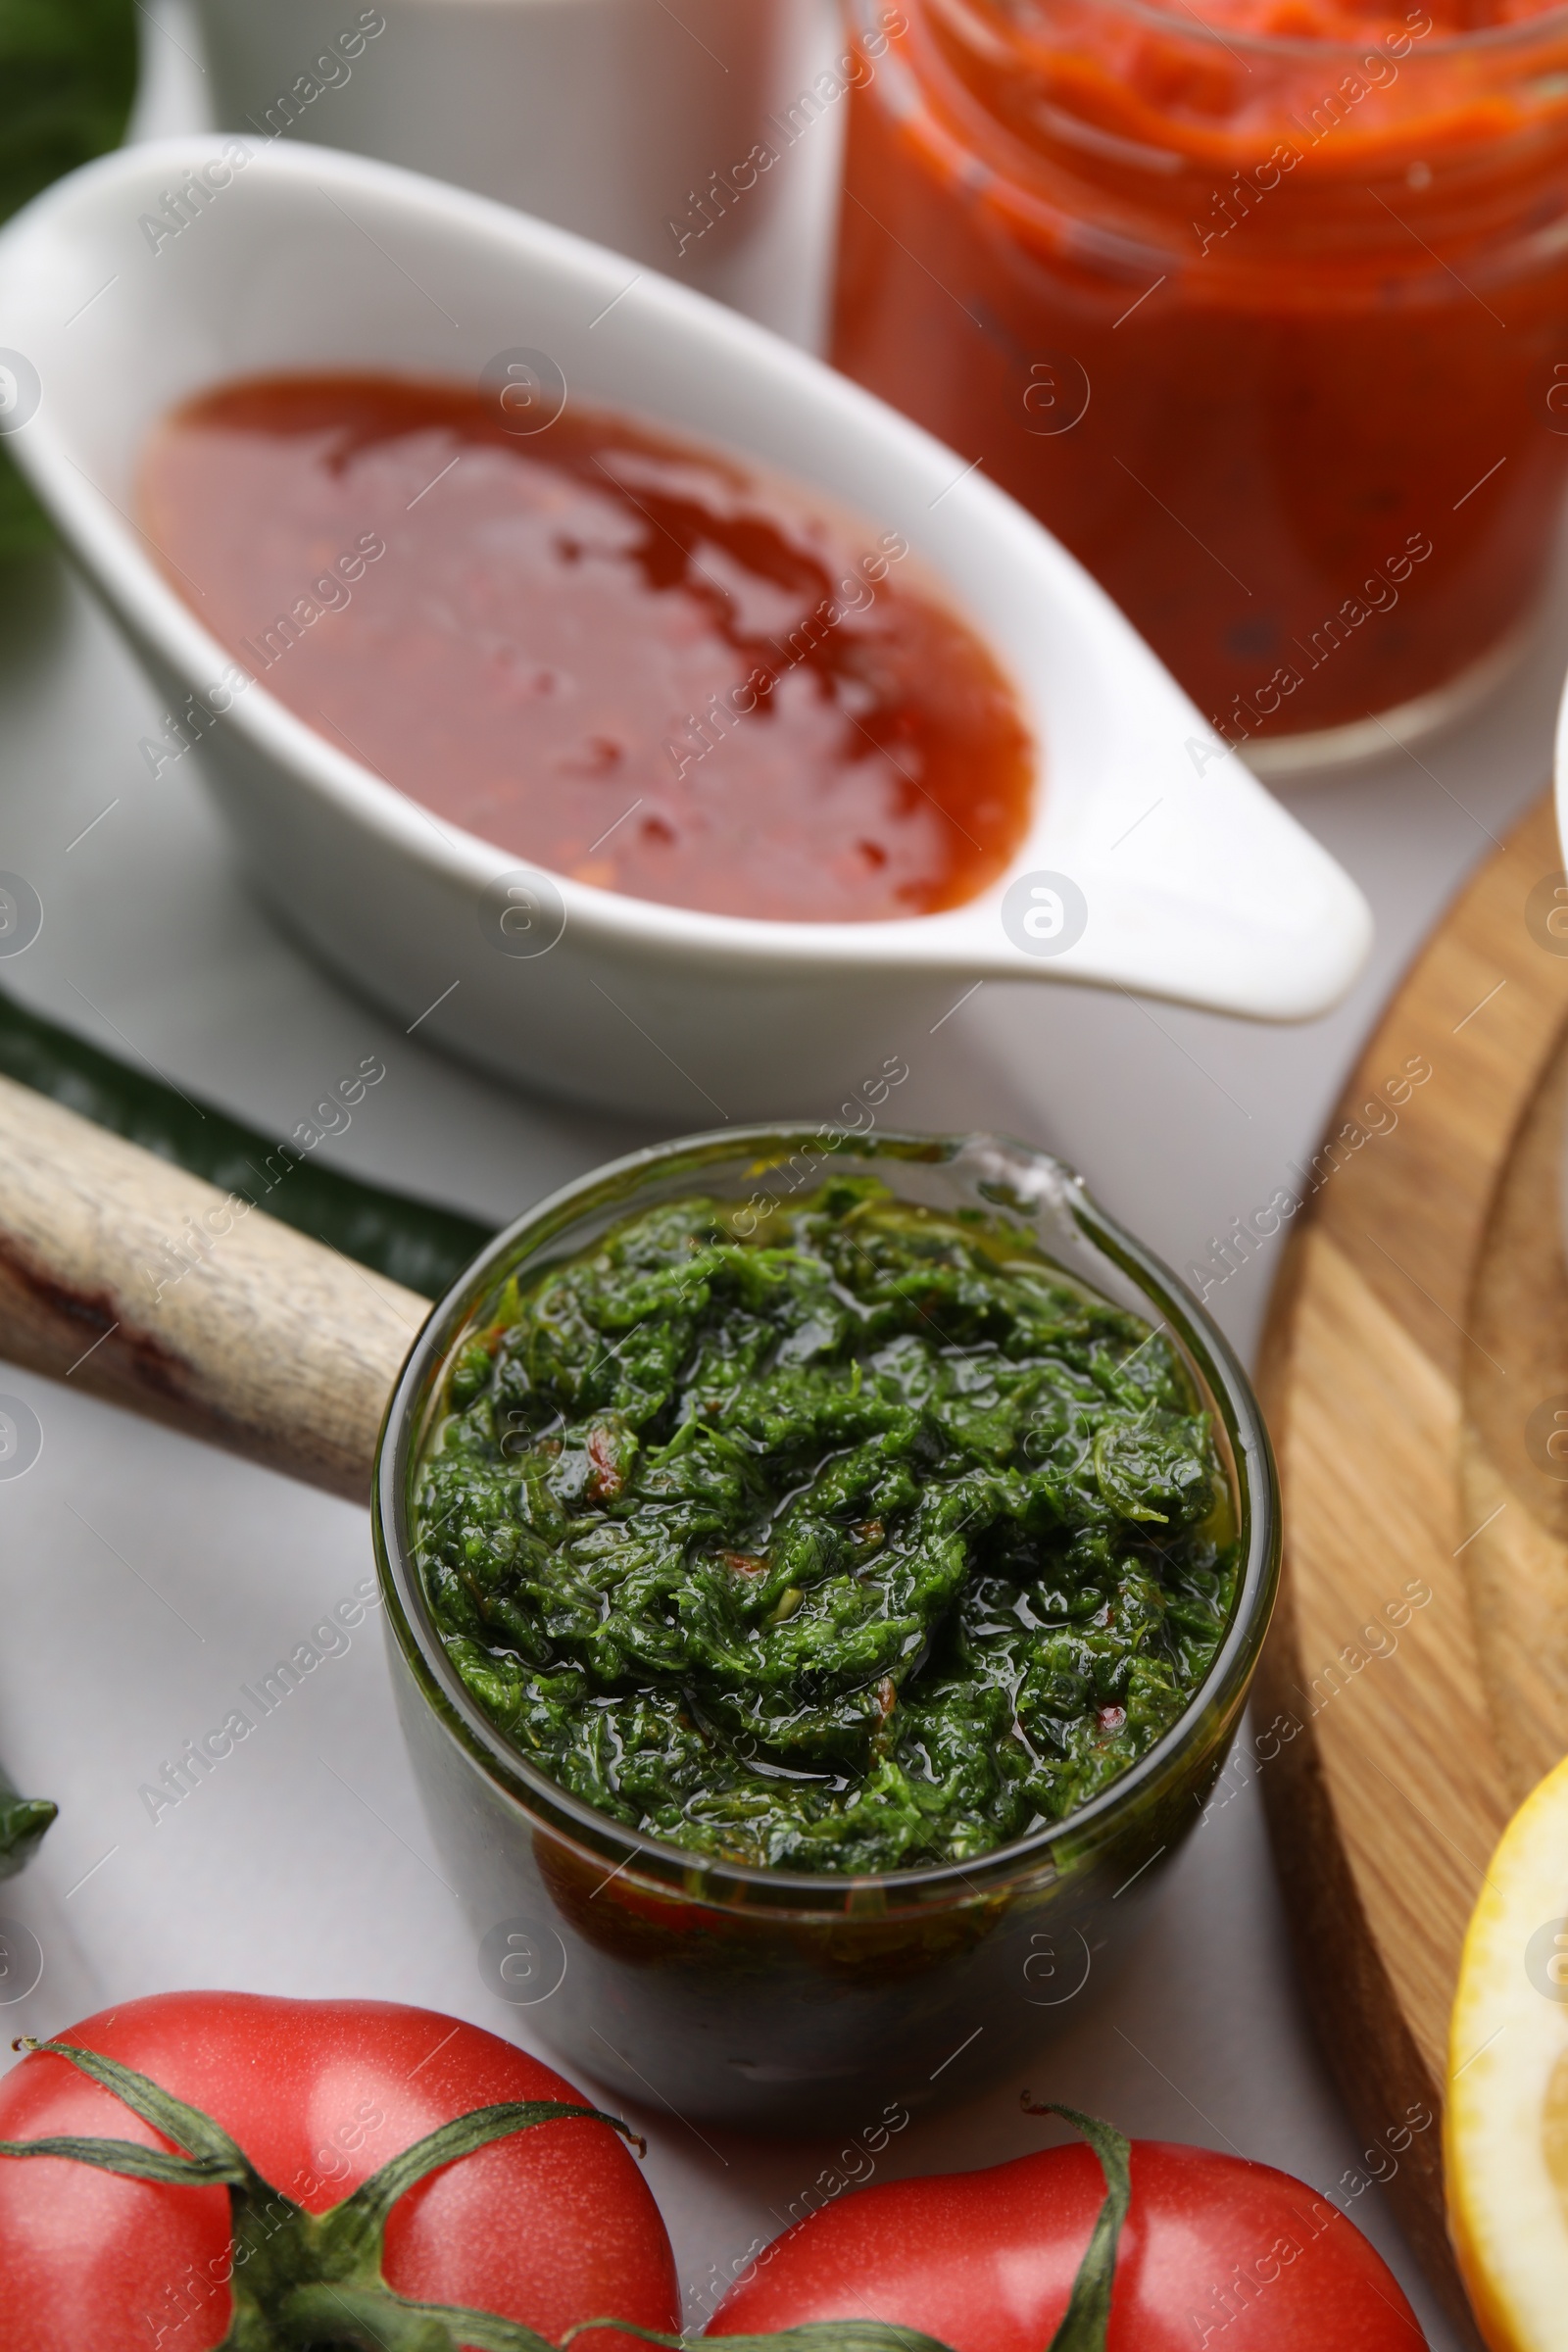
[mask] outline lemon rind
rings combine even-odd
[[[1544,1922],[1568,1916],[1568,1764],[1567,1759],[1539,1786],[1514,1817],[1496,1849],[1465,1938],[1450,2032],[1444,2149],[1450,2231],[1482,2332],[1492,2352],[1563,2352],[1568,2340],[1568,2213],[1546,2164],[1543,2135],[1544,2092],[1558,2062],[1568,2051],[1568,1999],[1556,2001],[1532,1982],[1525,1965],[1526,1946]]]

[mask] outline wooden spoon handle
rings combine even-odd
[[[367,1500],[385,1403],[409,1348],[428,1312],[428,1301],[273,1220],[237,1195],[229,1195],[0,1077],[0,1354],[341,1495]]]

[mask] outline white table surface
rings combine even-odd
[[[366,1514],[7,1366],[0,1384],[29,1399],[45,1431],[42,1457],[24,1478],[0,1484],[0,1751],[21,1786],[58,1798],[62,1814],[33,1869],[0,1890],[0,1912],[32,1928],[46,1956],[38,1989],[0,2013],[5,2032],[49,2032],[102,2005],[168,1987],[224,1985],[296,1995],[386,1997],[426,2004],[526,2040],[526,2016],[491,1995],[423,1827],[398,1731],[375,1619],[190,1799],[152,1825],[137,1788],[371,1570]],[[135,748],[160,715],[151,691],[82,592],[49,560],[0,572],[0,865],[29,877],[47,908],[42,937],[0,975],[30,1003],[265,1128],[284,1135],[340,1070],[373,1051],[389,1074],[331,1147],[341,1166],[506,1220],[553,1186],[657,1132],[513,1095],[425,1050],[316,968],[254,906],[188,759],[151,782]],[[1379,927],[1372,968],[1347,1004],[1318,1024],[1283,1031],[1077,990],[988,986],[936,1036],[898,1041],[913,1072],[900,1107],[913,1127],[990,1125],[1051,1146],[1084,1170],[1104,1202],[1181,1268],[1235,1217],[1262,1205],[1311,1149],[1356,1048],[1400,970],[1459,880],[1543,786],[1568,642],[1568,588],[1557,591],[1539,649],[1496,705],[1461,732],[1341,781],[1295,789],[1293,807],[1369,893]],[[1022,2082],[1142,2133],[1233,2148],[1335,2191],[1358,2153],[1302,2018],[1254,1787],[1212,1815],[1166,1877],[1143,1943],[1117,1984],[1086,1992],[1058,2045],[1011,2084],[910,2129],[889,2146],[883,2176],[996,2162],[1041,2143],[1016,2102]],[[637,2116],[693,2311],[831,2157],[831,2146],[742,2140],[653,2108]],[[159,133],[202,119],[188,20],[168,8],[149,25],[149,78],[136,128]],[[1349,2207],[1399,2273],[1440,2352],[1453,2345],[1375,2186]],[[1273,1269],[1266,1250],[1210,1300],[1242,1350],[1253,1348]]]

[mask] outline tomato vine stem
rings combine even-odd
[[[1075,2278],[1067,2308],[1045,2352],[1104,2352],[1120,2234],[1130,2204],[1130,2141],[1112,2126],[1056,2102],[1036,2102],[1026,2090],[1020,2102],[1028,2115],[1058,2115],[1086,2138],[1100,2161],[1107,2189]],[[855,2319],[822,2320],[766,2334],[729,2334],[700,2339],[662,2334],[613,2319],[593,2319],[569,2328],[561,2339],[560,2352],[570,2352],[576,2338],[590,2331],[612,2328],[672,2352],[953,2352],[942,2340],[896,2323]]]
[[[558,2352],[538,2331],[500,2315],[458,2306],[418,2303],[395,2293],[382,2277],[384,2233],[397,2200],[433,2171],[501,2139],[551,2122],[589,2120],[607,2125],[643,2153],[646,2143],[623,2121],[586,2105],[555,2101],[503,2102],[453,2119],[395,2155],[347,2198],[317,2215],[268,2182],[217,2120],[118,2061],[76,2044],[21,2037],[13,2046],[31,2055],[60,2057],[108,2089],[182,2153],[97,2136],[54,2135],[26,2141],[0,2141],[0,2158],[57,2157],[166,2187],[226,2187],[232,2220],[227,2283],[232,2296],[232,2319],[218,2352],[314,2352],[347,2346],[358,2352]],[[1062,2320],[1045,2352],[1104,2352],[1119,2239],[1130,2202],[1130,2143],[1115,2128],[1056,2102],[1035,2102],[1026,2091],[1021,2102],[1029,2115],[1058,2115],[1089,2140],[1107,2185]],[[769,2333],[721,2336],[722,2352],[952,2352],[941,2340],[897,2323],[842,2318]],[[713,2339],[661,2333],[619,2319],[596,2317],[566,2329],[558,2351],[567,2352],[583,2334],[611,2329],[670,2352],[712,2352]]]
[[[351,2347],[368,2352],[553,2352],[546,2338],[520,2323],[464,2307],[417,2303],[397,2294],[382,2278],[384,2232],[391,2210],[402,2195],[432,2172],[493,2142],[547,2123],[585,2120],[606,2124],[641,2151],[645,2143],[619,2119],[588,2106],[556,2101],[504,2102],[474,2110],[443,2125],[389,2160],[352,2194],[321,2214],[313,2214],[270,2184],[216,2120],[130,2068],[83,2046],[23,2037],[14,2046],[30,2054],[61,2057],[113,2093],[183,2154],[109,2138],[62,2135],[0,2143],[0,2157],[54,2156],[167,2187],[226,2187],[230,2202],[231,2239],[226,2278],[232,2300],[231,2323],[217,2352],[311,2352],[312,2347]]]

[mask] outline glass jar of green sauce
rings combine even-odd
[[[1243,1372],[1197,1304],[1051,1157],[1000,1141],[752,1129],[657,1148],[568,1187],[499,1238],[431,1317],[392,1399],[374,1515],[401,1710],[438,1847],[475,1926],[481,1977],[570,2063],[621,2092],[743,2128],[813,2130],[974,2092],[1075,2013],[1220,1770],[1261,1643],[1278,1571],[1278,1498],[1265,1431]]]

